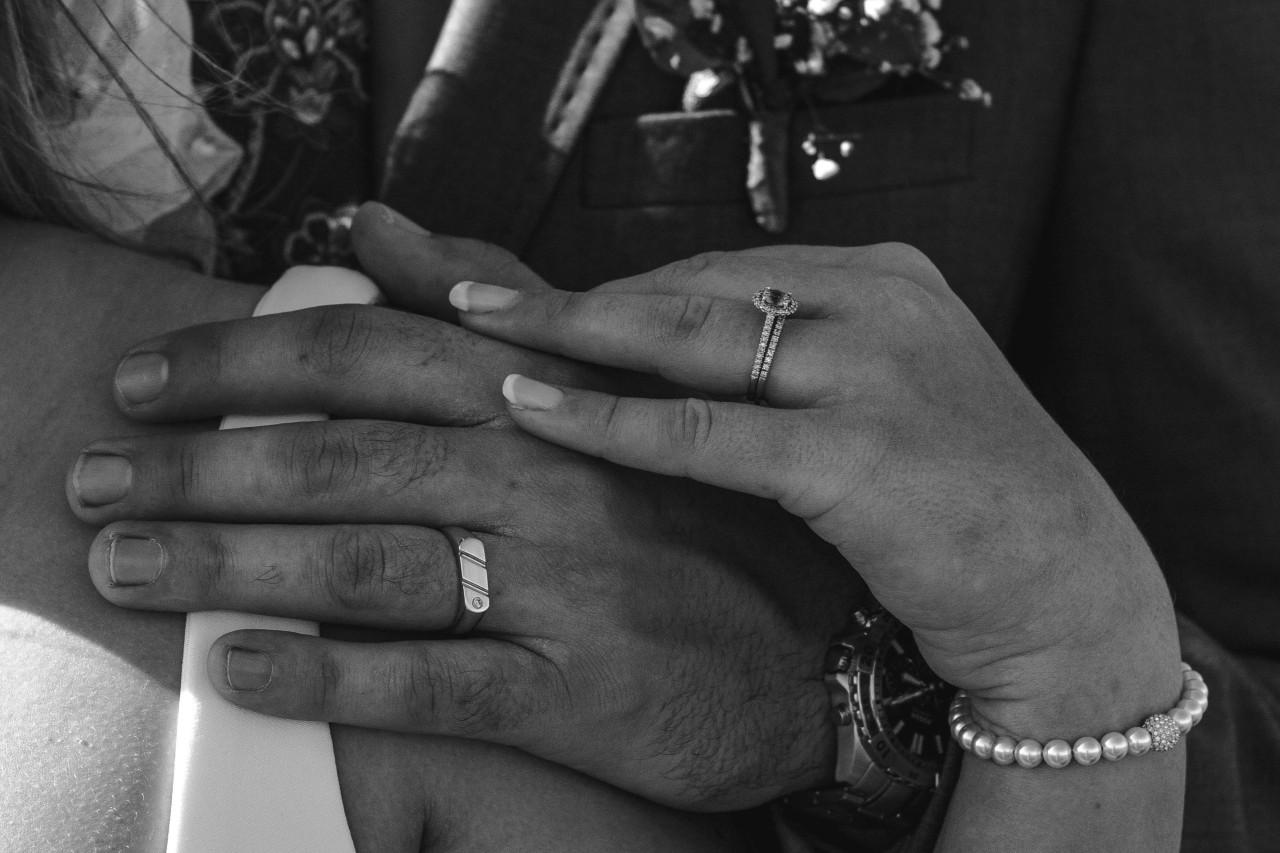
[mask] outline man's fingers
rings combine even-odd
[[[466,238],[429,234],[400,214],[379,203],[366,203],[353,220],[353,244],[363,269],[377,282],[393,304],[413,311],[452,321],[455,315],[448,303],[448,292],[453,285],[462,280],[488,281],[517,290],[546,289],[548,284],[508,251],[493,244]]]
[[[290,424],[263,428],[108,439],[86,447],[68,476],[68,496],[72,507],[83,520],[101,524],[124,519],[156,519],[243,522],[377,523],[475,526],[483,530],[510,518],[510,434],[495,430],[445,429],[388,422],[351,420]]]
[[[451,542],[439,531],[412,526],[380,525],[225,525],[184,522],[129,522],[112,523],[98,534],[90,550],[89,573],[102,595],[117,605],[138,609],[179,611],[228,610],[398,630],[435,631],[447,629],[456,617],[459,594],[459,573]],[[485,628],[499,628],[504,613],[489,614]],[[490,538],[485,548],[502,554]],[[516,576],[507,571],[501,581]]]
[[[559,445],[621,464],[666,475],[688,477],[705,483],[784,502],[813,477],[813,472],[803,469],[810,461],[795,453],[794,434],[804,413],[698,399],[657,400],[619,397],[596,392],[555,387],[518,375],[511,375],[502,386],[514,420],[526,431]]]
[[[207,661],[209,679],[224,697],[238,705],[262,713],[294,719],[317,720],[382,729],[480,738],[520,746],[539,746],[546,718],[560,702],[561,682],[551,661],[519,646],[492,639],[449,640],[433,642],[349,643],[283,632],[253,630],[233,632],[220,638],[210,649]]]
[[[448,324],[384,308],[357,306],[333,306],[186,328],[135,346],[121,361],[114,380],[119,408],[132,417],[149,421],[188,420],[225,414],[284,414],[319,411],[339,416],[373,417],[424,423],[467,425],[486,422],[504,411],[496,389],[505,373],[536,363],[554,374],[565,372],[564,362],[477,336]]]
[[[585,361],[656,374],[679,385],[718,395],[745,395],[767,318],[748,300],[716,298],[697,293],[661,294],[544,291],[519,293],[484,283],[465,282],[458,285],[450,296],[467,327],[496,338]],[[824,363],[812,342],[822,321],[786,319],[774,349],[768,387],[770,401],[783,406],[804,406],[822,393],[831,379],[814,366]]]

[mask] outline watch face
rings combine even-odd
[[[906,628],[898,628],[885,637],[878,649],[870,677],[871,706],[875,720],[866,722],[879,742],[876,746],[890,769],[912,782],[929,781],[940,766],[948,745],[946,721],[952,688],[932,672],[920,654],[911,633]]]

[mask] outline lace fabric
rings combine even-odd
[[[64,0],[74,19],[60,28],[60,47],[77,108],[68,123],[54,129],[55,165],[68,176],[67,189],[101,229],[143,249],[188,257],[207,270],[230,278],[266,283],[295,264],[350,264],[346,226],[354,206],[371,195],[364,61],[368,50],[365,5],[357,0]],[[145,108],[152,127],[137,113]]]

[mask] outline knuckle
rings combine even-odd
[[[203,527],[192,530],[191,543],[194,559],[191,560],[190,570],[182,573],[185,578],[189,578],[193,588],[188,592],[193,599],[215,599],[233,583],[237,558],[231,545],[216,527]]]
[[[330,598],[351,612],[376,609],[385,616],[398,609],[407,610],[414,625],[419,621],[422,598],[433,601],[446,599],[444,563],[445,552],[416,536],[403,536],[388,528],[356,525],[338,525],[330,531],[326,547],[319,553],[316,574]]]
[[[671,263],[655,271],[654,275],[659,284],[673,290],[687,290],[702,276],[706,274],[724,256],[724,252],[706,252]]]
[[[310,688],[312,706],[318,711],[318,719],[330,719],[338,715],[340,708],[343,677],[340,663],[330,651],[324,649],[318,653],[315,663],[315,669]]]
[[[708,401],[695,398],[687,398],[682,404],[669,423],[669,439],[672,446],[687,455],[696,455],[708,445],[713,429],[713,409]]]
[[[663,299],[654,320],[658,323],[659,338],[666,338],[671,344],[685,344],[701,340],[713,312],[715,301],[709,297],[687,294]]]
[[[367,609],[379,600],[382,589],[381,579],[387,575],[388,553],[381,537],[369,528],[356,525],[338,525],[330,531],[327,553],[321,563],[318,574],[329,597],[347,610],[359,612]]]
[[[379,490],[389,494],[398,494],[422,482],[440,476],[451,462],[449,442],[440,432],[416,425],[386,422],[370,422],[353,426],[350,441],[355,449],[354,454],[363,467],[365,473]]]
[[[313,310],[300,328],[301,339],[298,350],[298,362],[305,371],[321,379],[340,379],[351,374],[358,366],[376,337],[374,314],[357,306],[331,306]]]
[[[287,471],[291,473],[293,491],[308,497],[331,495],[347,491],[358,481],[361,471],[360,447],[350,430],[325,424],[320,428],[307,428],[295,430],[285,449]]]
[[[176,478],[173,484],[175,498],[185,504],[190,503],[197,499],[203,479],[203,465],[200,450],[200,439],[192,436],[178,441],[175,451],[172,469]]]

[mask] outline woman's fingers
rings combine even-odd
[[[106,439],[86,447],[68,476],[68,496],[72,507],[83,520],[101,524],[123,519],[159,519],[240,522],[383,523],[479,526],[501,523],[511,517],[511,434],[496,430],[444,429],[389,422],[352,420],[289,424],[263,428]]]
[[[663,294],[542,291],[523,293],[485,283],[462,282],[449,295],[467,327],[488,336],[593,363],[658,374],[669,381],[715,395],[745,395],[767,316],[748,299],[723,299],[695,293]],[[824,391],[831,379],[811,342],[820,321],[785,320],[773,356],[768,383],[770,401],[780,406],[805,406]]]
[[[617,397],[597,392],[555,387],[513,373],[502,386],[514,420],[527,431],[550,442],[624,465],[667,475],[688,477],[705,483],[784,502],[815,478],[797,435],[803,413],[692,398],[664,400]]]
[[[371,202],[363,206],[354,219],[352,229],[353,245],[362,267],[379,285],[394,305],[442,319],[454,320],[447,298],[450,287],[462,280],[487,281],[517,290],[546,289],[549,285],[506,249],[484,241],[428,233],[399,213],[379,203]]]
[[[451,542],[439,531],[404,525],[225,525],[182,522],[129,522],[114,523],[98,533],[89,553],[90,576],[101,593],[116,605],[138,609],[179,611],[227,610],[399,630],[434,631],[447,629],[455,619],[459,597],[459,571]],[[509,611],[488,616],[485,627],[496,628]]]
[[[546,723],[562,685],[554,665],[548,659],[514,644],[492,639],[449,640],[433,642],[349,643],[284,632],[254,630],[233,632],[220,638],[210,649],[207,662],[209,679],[226,699],[253,711],[294,719],[317,720],[391,730],[472,737],[535,748],[553,737],[559,726]]]

